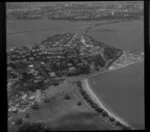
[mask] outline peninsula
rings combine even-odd
[[[97,115],[111,126],[113,130],[124,130],[133,129],[129,124],[119,117],[110,112],[100,100],[96,96],[88,84],[88,78],[92,78],[104,73],[109,72],[113,70],[133,64],[144,61],[144,53],[140,51],[135,51],[120,49],[116,48],[95,40],[90,36],[86,34],[68,33],[64,33],[58,34],[49,37],[38,44],[36,44],[33,46],[25,46],[18,48],[12,48],[7,51],[7,64],[8,88],[7,86],[8,94],[8,100],[9,110],[8,108],[9,120],[11,120],[14,115],[20,112],[25,112],[29,108],[35,106],[36,103],[44,100],[46,96],[41,92],[45,90],[50,86],[57,86],[66,80],[67,82],[71,82],[74,88],[77,93]]]

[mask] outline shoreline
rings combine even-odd
[[[100,109],[101,108],[108,113],[109,116],[115,118],[116,120],[117,121],[118,121],[124,125],[130,127],[131,127],[127,122],[122,119],[120,118],[122,117],[117,117],[119,116],[115,114],[110,111],[108,107],[107,109],[104,104],[102,102],[95,94],[90,87],[89,82],[88,84],[88,79],[84,79],[82,83],[83,83],[83,89],[86,88],[86,90],[89,95],[94,102],[99,105]]]
[[[110,69],[110,66],[107,71],[99,72],[94,75],[92,75],[86,78],[89,79],[93,79],[104,73],[111,72],[111,71],[115,71],[115,70],[123,68],[137,63],[143,63],[144,59],[141,59],[135,62],[134,61],[123,65],[118,66],[115,68]]]
[[[112,128],[113,131],[115,129],[116,130],[117,129],[118,130],[116,127],[116,126],[115,126],[100,115],[98,113],[95,112],[95,110],[88,104],[88,102],[84,100],[84,97],[81,95],[80,91],[78,90],[78,86],[76,85],[76,83],[72,83],[73,86],[74,86],[75,89],[75,91],[77,93],[78,97],[80,98],[87,107],[87,109],[89,109],[91,112],[94,112],[98,118],[99,118],[105,122]],[[120,130],[120,129],[119,130]]]

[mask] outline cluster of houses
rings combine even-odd
[[[44,41],[38,45],[34,46],[31,48],[23,48],[27,50],[17,49],[16,48],[9,50],[14,54],[10,54],[8,57],[8,68],[12,67],[11,66],[11,64],[16,64],[17,66],[18,62],[19,62],[23,63],[26,67],[26,72],[29,74],[32,74],[35,78],[34,77],[34,82],[39,82],[40,77],[41,79],[40,75],[42,68],[35,68],[37,67],[37,63],[32,64],[34,63],[32,62],[39,62],[39,67],[43,66],[42,67],[47,70],[48,74],[46,73],[49,77],[54,78],[58,75],[54,72],[56,71],[52,71],[50,67],[47,66],[47,62],[51,62],[56,64],[55,65],[61,67],[59,66],[65,65],[63,66],[68,67],[68,72],[74,72],[76,71],[76,67],[70,62],[64,62],[68,59],[69,60],[74,59],[74,61],[77,60],[84,60],[84,57],[89,57],[93,54],[94,55],[99,51],[99,47],[97,45],[97,47],[92,45],[92,41],[91,43],[89,38],[89,41],[87,36],[87,38],[83,35],[74,33],[74,34],[69,33],[65,33],[63,34],[55,35],[51,37],[50,37],[49,41]],[[80,64],[76,64],[76,65],[80,65],[82,66],[84,62],[83,63],[76,61]],[[8,70],[11,72],[13,72],[13,70]],[[81,49],[76,49],[76,48],[80,48]],[[25,69],[22,69],[23,72]],[[67,56],[65,55],[67,52]],[[80,43],[82,44],[77,44]],[[87,49],[88,47],[88,51]]]
[[[75,19],[88,19],[99,18],[105,16],[111,16],[113,17],[118,15],[119,14],[122,16],[127,17],[136,12],[143,12],[143,5],[142,3],[134,4],[136,3],[132,4],[128,5],[129,4],[118,4],[114,5],[112,4],[109,8],[109,3],[108,6],[104,3],[87,5],[89,4],[85,3],[87,4],[77,4],[79,3],[73,4],[67,4],[67,7],[65,3],[63,4],[47,5],[43,5],[35,6],[37,5],[17,8],[11,9],[8,8],[7,11],[7,15],[8,17],[11,16],[15,17],[19,19],[37,19],[42,18],[45,16],[51,19],[66,19],[70,18]]]
[[[40,102],[46,98],[46,97],[45,93],[40,90],[36,90],[35,92],[27,91],[29,92],[23,92],[19,91],[21,92],[19,93],[17,98],[14,100],[9,100],[8,105],[9,106],[8,111],[10,115],[18,112],[23,112],[27,109],[31,107],[35,102]]]
[[[18,48],[10,49],[10,51],[8,51],[7,64],[8,62],[8,72],[15,75],[15,77],[8,76],[8,94],[11,93],[11,86],[13,85],[13,81],[10,80],[19,81],[17,82],[22,88],[26,85],[28,85],[24,88],[29,92],[24,93],[22,90],[22,93],[18,95],[16,94],[16,98],[17,99],[9,101],[11,102],[9,110],[11,112],[17,111],[21,111],[32,104],[33,100],[39,101],[38,100],[38,98],[42,98],[40,91],[36,90],[38,84],[42,82],[44,82],[44,86],[51,85],[49,84],[56,85],[60,82],[59,81],[56,83],[57,79],[61,79],[61,77],[65,77],[65,75],[70,75],[76,73],[85,66],[89,65],[88,61],[84,57],[88,58],[92,61],[92,56],[90,55],[96,55],[92,53],[96,53],[99,51],[99,47],[92,46],[92,40],[88,39],[83,35],[74,34],[68,33],[66,33],[61,35],[52,37],[50,38],[54,41],[45,41],[30,48],[26,46],[22,48]],[[35,84],[35,88],[34,88],[36,91],[34,96],[33,92],[31,96],[30,92],[27,90],[30,84]],[[52,64],[54,68],[59,67],[60,69],[56,70],[52,69]],[[27,79],[24,77],[24,72],[26,76],[27,74]],[[29,82],[28,80],[28,76],[32,76],[33,77],[29,77]],[[63,66],[66,68],[62,69],[61,69]],[[73,60],[73,62],[71,61],[66,61],[69,60]],[[26,79],[26,80],[22,81],[20,80],[25,79]],[[59,38],[58,40],[55,38]],[[78,43],[80,43],[79,45],[78,47]],[[14,102],[17,101],[19,102]]]

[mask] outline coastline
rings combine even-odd
[[[95,110],[89,105],[87,101],[84,100],[84,97],[83,97],[78,89],[78,85],[77,87],[76,83],[72,83],[73,87],[74,85],[75,91],[80,99],[84,101],[83,102],[87,107],[90,111],[95,113],[97,117],[106,122],[112,129],[113,130],[118,130],[114,125],[107,121],[106,120],[106,119],[102,117],[102,116],[95,112]],[[119,128],[119,130],[120,130],[120,129]]]
[[[109,70],[101,72],[96,73],[86,78],[89,79],[93,79],[104,73],[105,73],[117,70],[118,69],[128,66],[138,63],[143,63],[144,59],[141,59],[135,62],[134,61],[123,65],[118,66],[114,68],[109,67],[108,70],[109,68]]]
[[[95,103],[99,105],[99,107],[106,111],[110,117],[112,117],[116,119],[116,121],[118,121],[123,124],[129,127],[131,127],[128,123],[113,113],[103,105],[102,101],[99,99],[98,98],[95,94],[91,89],[88,82],[88,79],[84,79],[82,83],[83,83],[83,88],[86,89],[86,90],[89,94],[90,95],[92,100],[94,100]]]

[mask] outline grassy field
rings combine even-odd
[[[51,100],[49,103],[45,103],[43,102],[39,104],[40,109],[38,110],[28,109],[27,111],[23,113],[19,113],[16,117],[21,117],[24,121],[35,122],[44,122],[50,126],[54,131],[71,130],[109,130],[111,129],[107,124],[97,117],[94,113],[90,111],[84,103],[78,96],[75,91],[72,85],[65,82],[64,83],[56,87],[53,86],[48,89],[45,91],[50,99]],[[9,128],[9,132],[16,132],[19,126],[13,125],[12,124]],[[29,113],[30,117],[31,118],[25,118],[25,116],[26,112]],[[70,99],[65,99],[65,96],[66,94],[70,96]],[[78,101],[81,101],[81,105],[77,105]],[[13,119],[9,121],[13,121]]]

